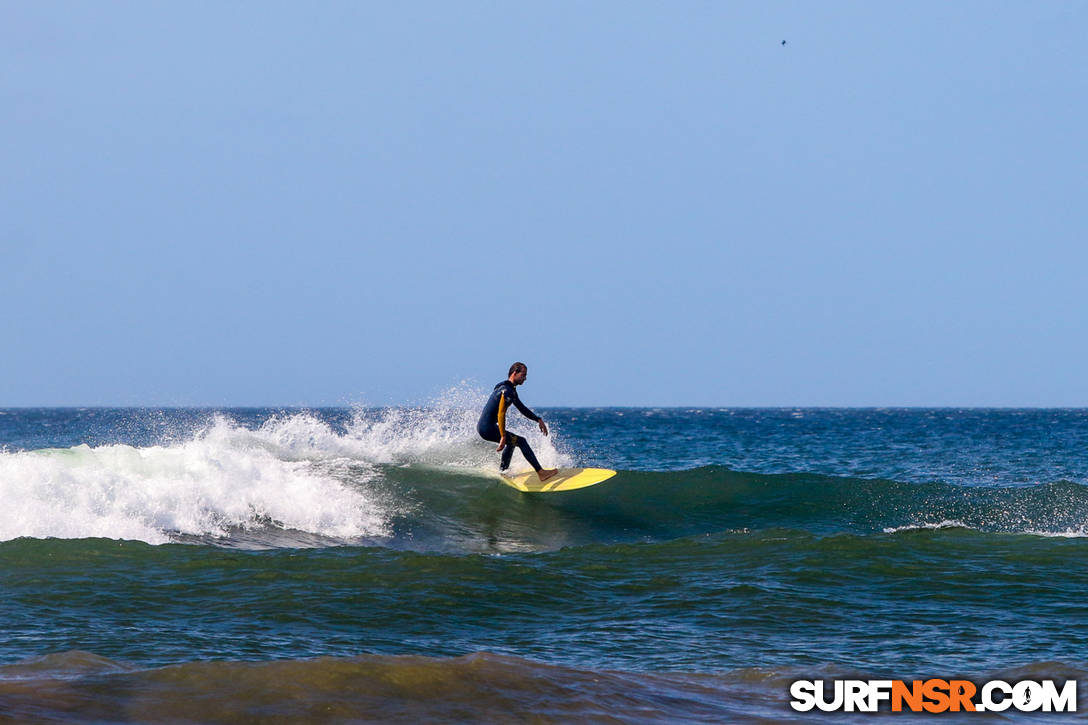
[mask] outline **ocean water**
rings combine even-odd
[[[477,439],[473,428],[485,392],[461,388],[420,409],[0,409],[0,722],[274,722],[427,721],[779,722],[814,718],[789,709],[788,683],[800,678],[1072,679],[1088,675],[1088,410],[541,409],[553,432],[547,440],[516,414],[511,427],[527,434],[544,465],[608,466],[621,472],[606,484],[564,494],[524,495],[499,482],[495,447]],[[853,722],[862,715],[820,717]]]

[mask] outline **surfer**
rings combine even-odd
[[[520,450],[527,461],[536,471],[541,482],[557,474],[557,469],[542,469],[526,439],[507,430],[506,423],[506,412],[512,403],[525,417],[537,422],[541,432],[547,437],[548,430],[544,421],[521,402],[515,388],[524,383],[527,376],[527,365],[516,361],[509,369],[508,378],[495,386],[483,410],[477,425],[478,434],[485,440],[498,443],[497,451],[502,451],[500,470],[505,472],[509,467],[515,446]]]

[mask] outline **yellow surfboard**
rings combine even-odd
[[[564,468],[558,470],[557,474],[542,482],[535,471],[523,473],[508,477],[503,475],[503,482],[519,491],[528,492],[548,492],[567,491],[591,486],[604,481],[616,475],[616,471],[607,469],[593,468]]]

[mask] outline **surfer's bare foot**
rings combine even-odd
[[[541,469],[538,473],[539,480],[543,482],[556,475],[559,469]]]

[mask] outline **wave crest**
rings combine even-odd
[[[155,445],[139,446],[120,444],[0,452],[0,496],[9,503],[0,513],[0,542],[21,537],[132,539],[154,544],[195,541],[233,545],[314,545],[383,540],[393,535],[394,522],[420,503],[402,492],[412,486],[388,472],[390,468],[436,469],[440,472],[493,477],[497,472],[498,457],[492,446],[479,441],[475,429],[481,392],[463,386],[445,392],[427,407],[374,410],[354,408],[349,419],[336,425],[311,412],[275,414],[254,427],[245,427],[223,413],[211,415],[187,435]],[[571,457],[555,448],[553,439],[534,434],[529,436],[544,466],[570,465]],[[274,532],[295,532],[277,539]]]
[[[134,539],[159,545],[180,536],[223,538],[238,530],[269,526],[341,538],[382,536],[388,533],[388,514],[378,497],[367,491],[366,482],[374,477],[374,471],[355,465],[350,486],[335,476],[335,467],[321,467],[314,458],[280,456],[286,449],[282,441],[240,428],[220,417],[208,429],[187,442],[168,446],[135,447],[126,445],[89,446],[0,454],[0,494],[8,503],[0,513],[0,540],[29,537]]]

